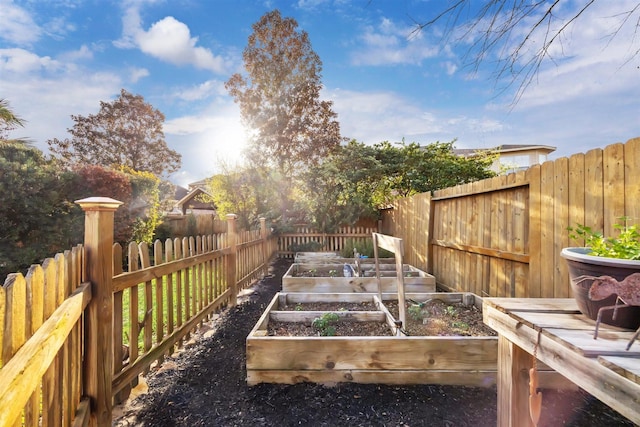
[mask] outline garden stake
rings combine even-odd
[[[534,425],[537,426],[540,417],[542,406],[542,393],[538,391],[537,360],[537,352],[540,340],[541,330],[538,330],[538,336],[534,347],[533,358],[533,366],[529,371],[529,407],[530,417]]]

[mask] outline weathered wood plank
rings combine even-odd
[[[636,383],[640,384],[640,358],[634,357],[606,356],[598,356],[598,361],[605,366],[623,376]]]
[[[516,298],[490,298],[484,300],[484,303],[500,310],[507,310],[521,312],[546,312],[555,313],[559,312],[572,313],[576,314],[580,313],[575,299],[571,298],[538,298],[534,299]]]
[[[437,370],[457,369],[472,370],[495,370],[497,357],[497,337],[491,337],[420,337],[254,337],[248,336],[247,341],[247,369],[283,369],[292,370],[307,369],[311,370],[330,369],[364,369],[381,370],[394,369],[401,370],[414,369]]]
[[[532,359],[530,355],[500,335],[498,342],[497,380],[498,390],[497,426],[503,427],[534,426],[529,413],[529,403],[526,397],[529,391],[528,382],[528,375],[521,374],[532,367]]]
[[[279,311],[275,310],[270,312],[269,321],[290,322],[296,322],[310,324],[316,319],[328,312],[328,311]],[[353,321],[358,322],[371,321],[384,322],[385,318],[385,314],[380,311],[330,311],[339,317],[341,321]]]

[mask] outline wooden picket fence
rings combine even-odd
[[[570,241],[568,228],[583,224],[610,235],[615,233],[614,225],[620,217],[627,216],[635,223],[640,223],[640,138],[634,138],[623,144],[619,143],[535,166],[525,171],[458,186],[435,192],[433,196],[422,194],[400,200],[383,213],[382,232],[405,239],[406,261],[433,274],[442,289],[473,292],[481,296],[504,297],[570,297],[570,286],[566,262],[559,256],[563,247],[584,245],[582,241]]]
[[[125,252],[118,244],[113,244],[113,213],[120,203],[110,199],[94,198],[79,202],[85,211],[85,244],[31,267],[26,277],[19,273],[9,275],[0,291],[0,403],[0,426],[26,425],[33,426],[111,425],[112,404],[125,398],[131,386],[135,385],[139,374],[148,371],[150,366],[181,345],[201,324],[227,305],[234,305],[239,292],[265,274],[270,258],[276,253],[277,245],[262,220],[260,230],[236,231],[235,215],[228,216],[228,233],[155,242],[151,249],[145,244],[130,244]]]
[[[339,227],[334,233],[324,233],[307,226],[301,225],[296,227],[292,232],[281,233],[278,237],[278,257],[293,258],[296,252],[340,252],[350,244],[372,246],[372,233],[378,232],[378,227],[355,227],[347,226]]]

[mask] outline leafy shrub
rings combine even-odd
[[[360,240],[356,241],[355,239],[347,239],[343,248],[341,251],[341,256],[348,258],[353,257],[355,248],[359,254],[370,258],[374,258],[374,252],[373,243],[372,239]],[[393,253],[379,247],[378,254],[380,258],[390,258],[395,257]]]
[[[614,228],[621,232],[615,237],[604,237],[601,232],[596,232],[590,227],[579,224],[575,228],[569,227],[569,237],[575,240],[580,239],[585,239],[585,246],[591,249],[590,255],[621,259],[640,260],[640,232],[637,225],[628,225],[629,217],[619,217],[620,223],[615,223]]]

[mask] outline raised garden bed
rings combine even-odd
[[[330,384],[343,382],[398,384],[442,384],[480,386],[489,386],[495,384],[497,360],[497,336],[394,336],[394,318],[378,300],[377,295],[362,293],[324,294],[283,293],[276,295],[247,338],[247,383],[251,385],[263,382],[289,384],[303,382]],[[297,321],[309,324],[327,311],[282,310],[282,308],[307,303],[338,303],[338,309],[334,311],[346,322],[373,321],[386,324],[390,332],[389,336],[270,336],[269,323]],[[452,293],[406,293],[407,297],[418,302],[433,298],[455,303],[463,303],[480,306],[479,298],[472,294]],[[371,302],[378,310],[360,311],[339,310],[339,304]],[[386,293],[382,295],[385,301],[395,298],[394,294]]]
[[[283,277],[282,282],[283,292],[326,293],[346,293],[350,292],[377,293],[378,289],[378,284],[375,274],[375,265],[371,262],[362,262],[360,270],[353,264],[347,263],[352,274],[359,274],[363,276],[345,277],[343,273],[345,264],[317,264],[313,263],[305,264],[294,263]],[[435,278],[431,275],[405,263],[403,267],[404,276],[405,292],[410,293],[416,293],[435,292]],[[380,277],[381,291],[384,293],[397,293],[397,278],[394,264],[380,264],[381,279]]]

